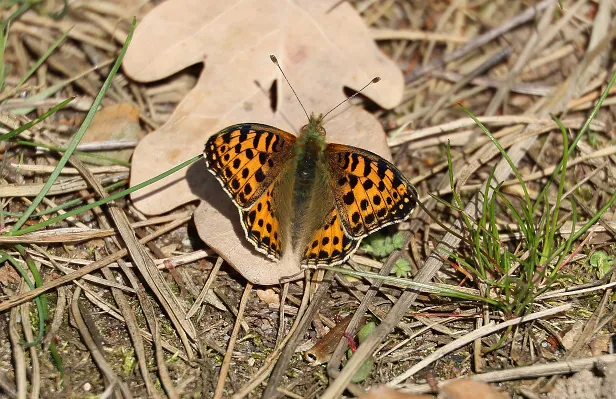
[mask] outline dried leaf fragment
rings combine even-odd
[[[405,393],[401,391],[395,390],[386,386],[377,386],[379,387],[370,390],[366,393],[360,396],[359,399],[434,399],[433,395],[415,394]]]
[[[447,384],[440,388],[439,399],[508,399],[510,398],[508,394],[499,391],[486,383],[470,379],[464,378],[463,379],[459,379]]]

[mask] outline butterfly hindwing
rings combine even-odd
[[[279,259],[281,255],[280,224],[277,218],[273,212],[273,196],[274,184],[272,184],[264,194],[248,209],[240,211],[242,219],[242,223],[248,240],[252,242],[259,251],[264,253],[273,259]]]
[[[302,259],[302,263],[310,266],[325,265],[334,265],[344,262],[355,250],[362,239],[355,239],[347,235],[343,229],[341,219],[337,209],[335,207],[326,218],[324,226],[317,230]]]
[[[355,238],[361,238],[383,227],[407,219],[417,203],[417,193],[408,180],[389,162],[377,155],[368,151],[345,145],[329,143],[326,148],[329,172],[331,176],[331,186],[343,226],[346,233]]]
[[[205,146],[205,156],[208,169],[216,176],[232,199],[240,208],[245,209],[252,207],[257,201],[270,187],[291,155],[296,136],[271,126],[253,123],[245,123],[231,126],[210,137]]]

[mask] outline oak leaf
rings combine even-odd
[[[124,62],[125,73],[135,80],[148,82],[165,78],[193,64],[205,61],[205,66],[194,89],[189,93],[166,124],[146,137],[134,151],[130,184],[136,184],[156,175],[201,152],[208,137],[228,125],[244,122],[266,123],[296,134],[306,122],[306,116],[278,70],[269,59],[270,54],[276,55],[308,112],[325,112],[345,98],[344,86],[357,90],[377,75],[383,79],[362,93],[384,108],[395,107],[402,98],[403,80],[400,70],[377,48],[361,18],[349,4],[335,0],[170,0],[159,5],[146,16],[138,27]],[[244,237],[237,212],[215,179],[205,170],[205,162],[197,163],[131,196],[139,210],[147,214],[160,214],[195,199],[204,200],[194,216],[201,238],[251,281],[257,284],[277,284],[281,277],[299,272],[297,265],[282,265],[270,261],[256,252]],[[347,104],[331,114],[326,123],[328,141],[364,147],[382,156],[390,157],[384,133],[378,121],[364,110]]]

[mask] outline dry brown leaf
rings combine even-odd
[[[375,45],[361,18],[349,4],[331,0],[269,0],[235,1],[170,0],[156,7],[140,24],[124,61],[125,72],[138,81],[160,80],[206,58],[206,66],[197,83],[165,125],[142,140],[133,156],[131,184],[136,184],[163,172],[201,152],[208,137],[228,125],[244,122],[265,123],[296,133],[307,120],[290,89],[268,57],[275,53],[308,111],[325,112],[345,98],[343,86],[358,90],[375,76],[381,76],[381,82],[368,88],[364,94],[383,107],[390,108],[398,104],[402,97],[403,81],[401,72]],[[271,262],[254,250],[244,237],[237,211],[216,180],[205,169],[202,161],[132,195],[137,208],[147,214],[160,214],[197,198],[205,200],[194,215],[200,237],[254,284],[278,284],[281,278],[299,273],[298,266]],[[382,127],[370,114],[357,107],[345,106],[334,112],[326,123],[328,141],[364,147],[382,156],[390,157]],[[268,91],[276,80],[277,109],[273,112]]]
[[[508,399],[510,398],[508,394],[497,390],[491,386],[483,382],[465,378],[463,379],[459,379],[447,384],[440,388],[439,399]]]
[[[6,287],[10,285],[17,284],[21,281],[21,276],[14,267],[10,266],[0,267],[0,286]]]
[[[272,289],[270,288],[265,290],[257,289],[256,291],[257,295],[260,299],[262,301],[266,303],[267,304],[278,304],[280,303],[280,299],[279,295]]]
[[[591,356],[597,356],[609,353],[610,343],[612,336],[611,334],[600,334],[592,339],[588,344],[591,350]]]
[[[139,109],[130,104],[123,103],[107,106],[96,113],[81,142],[83,143],[128,140],[140,140],[143,136],[139,124]],[[96,153],[124,161],[128,161],[133,152],[132,149],[114,151],[98,152]],[[108,165],[113,162],[94,158],[87,157],[88,162],[103,165]]]
[[[571,350],[582,333],[584,328],[585,324],[582,320],[576,320],[573,324],[569,330],[563,335],[562,340],[563,347],[567,350]]]
[[[430,395],[405,393],[400,391],[395,390],[386,386],[378,386],[377,388],[371,389],[367,392],[359,397],[359,399],[433,399],[434,397]]]

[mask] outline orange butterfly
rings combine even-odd
[[[271,126],[255,123],[244,123],[227,127],[214,135],[207,141],[204,152],[208,170],[218,179],[238,209],[247,239],[254,244],[256,249],[275,261],[290,256],[292,261],[311,266],[341,264],[356,250],[362,238],[386,226],[407,219],[417,203],[417,191],[394,165],[372,152],[351,146],[326,142],[322,115],[316,116],[312,114],[307,125],[302,128],[298,137]]]

